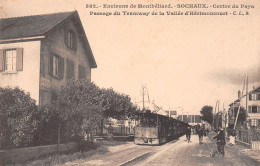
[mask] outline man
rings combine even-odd
[[[224,157],[225,154],[224,149],[225,143],[226,145],[225,138],[225,134],[223,130],[224,129],[221,129],[216,136],[215,136],[212,138],[217,140],[216,144],[217,142],[217,148],[219,153]]]
[[[202,128],[199,124],[198,129],[199,143],[199,144],[203,144],[202,140],[203,142],[203,129],[204,131],[203,126]]]
[[[189,125],[186,130],[186,134],[187,142],[189,143],[190,142],[191,134],[191,127]]]

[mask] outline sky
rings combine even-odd
[[[257,0],[234,0],[228,1],[228,4],[249,4],[254,5],[254,9],[250,9],[250,16],[147,16],[107,16],[89,15],[91,11],[97,12],[102,11],[121,11],[125,9],[95,9],[86,8],[86,4],[150,4],[161,3],[165,4],[190,3],[207,3],[210,5],[221,2],[214,0],[111,0],[33,0],[0,0],[0,18],[12,17],[52,13],[77,10],[81,20],[98,66],[97,68],[92,70],[92,80],[100,87],[108,88],[112,87],[116,91],[130,96],[133,102],[141,105],[142,98],[141,93],[143,85],[148,89],[150,101],[161,107],[165,110],[172,109],[181,108],[182,113],[195,114],[199,114],[199,112],[204,105],[210,105],[214,107],[217,100],[220,100],[221,108],[228,109],[228,104],[237,99],[237,94],[238,90],[242,90],[245,76],[248,73],[249,83],[249,90],[260,85],[260,2]],[[159,9],[126,9],[128,11],[159,11]],[[236,9],[215,9],[213,10],[227,11]],[[170,9],[161,9],[161,11],[166,11]],[[245,9],[239,9],[239,11],[245,11]],[[177,9],[181,11],[185,9]]]

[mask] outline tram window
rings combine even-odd
[[[156,127],[156,121],[153,119],[151,119],[149,126],[152,127]]]

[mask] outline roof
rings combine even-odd
[[[257,93],[255,92],[260,92],[260,86],[255,89],[249,92],[248,93],[248,94]],[[236,103],[241,101],[238,99],[236,100],[230,104],[228,105],[231,106]],[[247,95],[243,95],[242,98],[246,96]]]
[[[228,105],[231,106],[236,103],[240,102],[240,100],[238,99],[233,102]]]
[[[260,92],[260,86],[250,92],[248,93]]]
[[[20,17],[6,18],[0,19],[0,40],[13,39],[29,37],[40,36],[46,36],[48,32],[49,32],[57,26],[65,22],[71,18],[76,18],[77,23],[77,27],[79,30],[80,35],[79,35],[82,39],[85,50],[90,57],[91,65],[92,69],[93,68],[97,67],[95,60],[90,47],[84,30],[82,25],[77,11],[73,11],[69,12],[64,12],[48,14],[38,15],[26,16]]]

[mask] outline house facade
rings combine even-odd
[[[91,69],[97,67],[96,62],[93,55],[88,41],[77,11],[67,12],[50,14],[0,19],[0,87],[18,87],[30,93],[31,97],[36,100],[39,105],[45,105],[50,104],[52,100],[55,100],[55,91],[65,84],[67,80],[72,79],[76,80],[81,79],[91,80]]]
[[[256,87],[258,88],[255,88],[249,92],[248,93],[246,97],[246,95],[240,96],[240,92],[238,93],[238,97],[242,99],[239,100],[239,99],[230,104],[229,113],[229,124],[233,124],[235,123],[235,119],[236,111],[233,110],[237,110],[239,106],[245,108],[246,110],[247,117],[247,121],[248,127],[252,127],[253,126],[257,128],[258,130],[260,127],[260,87]]]
[[[200,115],[179,115],[177,118],[177,119],[185,122],[191,124],[189,125],[194,125],[192,126],[199,124],[201,125],[202,122],[200,118]]]

